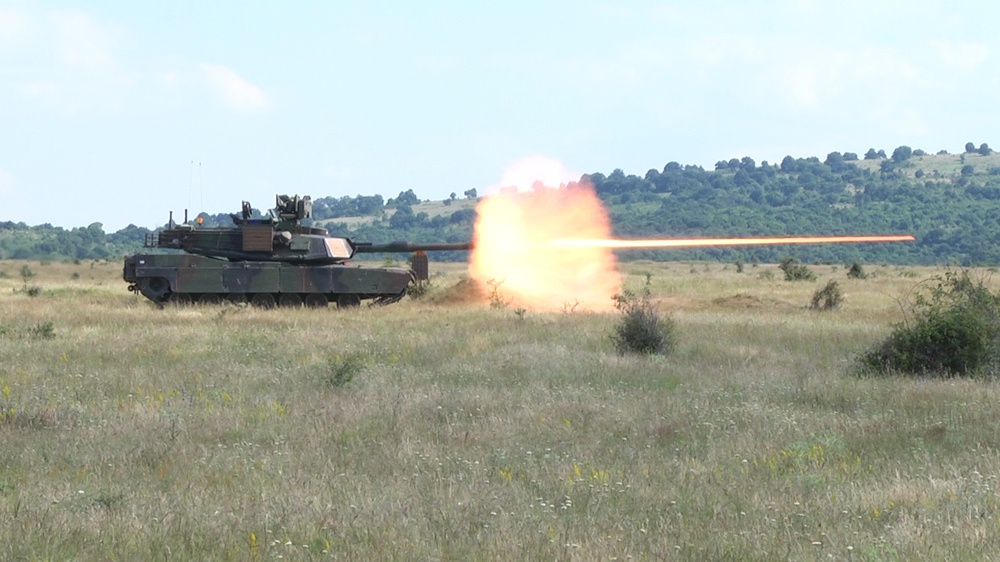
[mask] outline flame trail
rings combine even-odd
[[[577,248],[581,247],[619,249],[712,247],[720,246],[804,244],[847,243],[915,241],[913,235],[875,235],[873,236],[829,236],[718,238],[662,239],[622,239],[600,238],[562,238],[550,240],[547,244],[559,248]]]

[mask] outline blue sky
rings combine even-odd
[[[540,155],[560,161],[570,175],[616,169],[639,175],[672,161],[711,167],[720,159],[748,157],[775,162],[787,155],[802,157],[900,146],[957,152],[969,141],[999,146],[1000,36],[992,28],[1000,18],[1000,3],[915,1],[631,2],[185,2],[158,3],[97,1],[70,3],[0,0],[0,219],[73,227],[100,221],[109,233],[130,223],[150,227],[165,223],[167,211],[236,212],[244,199],[266,209],[276,193],[336,196],[379,193],[388,198],[408,188],[427,200],[497,185],[513,162]]]

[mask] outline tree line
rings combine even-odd
[[[622,259],[687,260],[697,259],[777,262],[789,256],[811,262],[849,263],[854,261],[911,264],[991,265],[1000,262],[1000,197],[1000,157],[985,143],[969,143],[959,155],[940,150],[935,154],[901,145],[890,153],[872,148],[863,154],[831,152],[823,159],[786,157],[779,163],[757,162],[749,157],[719,160],[711,170],[672,161],[641,176],[615,170],[607,174],[598,172],[584,175],[610,211],[615,236],[622,238],[881,234],[908,233],[918,237],[915,243],[700,249],[677,251],[630,250],[621,254]],[[380,195],[318,197],[313,200],[314,221],[324,221],[333,235],[344,235],[360,241],[385,242],[395,240],[458,242],[470,240],[476,211],[464,209],[432,216],[419,210],[421,199],[410,189],[386,200]],[[0,222],[0,257],[24,259],[107,259],[138,251],[150,230],[132,225],[114,233],[105,233],[100,223],[73,229]],[[231,225],[229,214],[201,215],[207,226]],[[368,217],[361,224],[336,221],[347,217]],[[461,252],[435,256],[439,259],[465,259]],[[476,199],[475,189],[463,192],[466,198]],[[458,197],[454,192],[444,203],[448,205]]]

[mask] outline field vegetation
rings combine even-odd
[[[865,264],[865,278],[851,278],[843,265],[811,265],[816,280],[787,282],[776,264],[622,263],[630,290],[649,290],[656,308],[673,321],[670,355],[619,354],[612,336],[622,313],[536,313],[515,307],[493,307],[467,290],[460,264],[431,265],[437,271],[425,296],[382,308],[265,311],[235,306],[158,308],[125,290],[119,261],[44,262],[1,261],[0,277],[0,559],[229,560],[292,559],[633,560],[995,560],[1000,557],[1000,432],[1000,387],[992,378],[858,377],[857,359],[888,336],[921,285],[944,269]],[[821,312],[810,307],[812,295],[834,280],[842,293],[838,307]],[[993,289],[989,270],[968,270]]]

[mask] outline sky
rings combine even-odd
[[[617,169],[639,176],[673,161],[712,169],[716,161],[749,156],[759,162],[875,148],[891,152],[896,146],[962,152],[966,142],[1000,144],[1000,35],[993,29],[1000,16],[998,2],[781,0],[753,2],[586,1],[416,2],[101,1],[75,2],[0,0],[0,220],[71,227],[100,222],[108,233],[132,224],[153,228],[166,222],[168,212],[237,212],[245,199],[258,208],[272,208],[275,193],[336,197],[381,194],[385,199],[411,188],[421,199],[439,199],[474,188],[481,194],[509,180],[510,167],[522,161],[556,161],[565,179]]]

